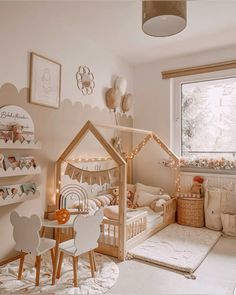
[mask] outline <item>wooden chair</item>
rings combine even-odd
[[[75,234],[75,238],[64,242],[59,244],[60,254],[59,262],[57,272],[57,278],[60,278],[61,269],[64,253],[68,255],[73,257],[74,286],[74,287],[78,287],[77,275],[78,261],[78,256],[85,253],[89,252],[89,257],[92,277],[94,277],[96,270],[96,266],[94,254],[93,250],[98,247],[98,241],[100,234],[100,225],[103,219],[103,211],[99,210],[92,216],[78,215],[74,221],[73,227]]]
[[[18,275],[18,280],[21,280],[22,276],[24,260],[26,254],[32,254],[36,256],[36,261],[35,265],[36,269],[36,286],[40,285],[39,284],[40,273],[41,259],[41,255],[45,253],[46,251],[51,250],[52,265],[54,265],[54,255],[53,248],[55,247],[56,241],[51,239],[45,238],[40,238],[39,231],[41,227],[41,219],[36,215],[32,215],[31,217],[21,216],[15,211],[11,213],[10,219],[13,226],[13,236],[16,244],[14,249],[22,253],[20,260]],[[54,268],[54,266],[52,271],[56,271]]]

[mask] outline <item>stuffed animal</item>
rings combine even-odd
[[[134,193],[131,191],[127,191],[127,207],[132,209],[136,209],[137,207],[137,205],[133,204],[134,198]],[[111,205],[118,205],[119,203],[119,187],[112,189],[112,194],[114,197],[113,202],[112,200]]]
[[[13,132],[13,142],[17,141],[18,139],[21,142],[23,142],[25,139],[22,133],[23,129],[23,127],[19,124],[17,123],[13,125],[12,126],[11,128]]]
[[[195,194],[199,194],[201,197],[203,194],[203,186],[204,178],[203,178],[200,176],[196,176],[193,178],[193,182],[190,192]]]
[[[115,187],[117,188],[113,188],[111,193],[114,197],[113,202],[112,200],[111,205],[118,205],[119,203],[119,187]]]
[[[164,205],[166,202],[166,200],[162,199],[158,199],[160,200],[153,200],[155,201],[151,202],[150,207],[154,212],[159,212],[163,211],[164,207]]]

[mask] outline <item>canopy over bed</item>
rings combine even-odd
[[[117,252],[111,252],[121,260],[124,260],[127,252],[126,245],[128,233],[127,232],[127,224],[132,222],[127,221],[126,207],[127,205],[126,198],[127,190],[127,182],[132,183],[132,160],[151,139],[160,146],[174,162],[174,169],[176,169],[176,173],[175,186],[177,191],[179,191],[179,159],[157,135],[151,131],[149,131],[121,126],[94,124],[89,121],[87,122],[67,147],[58,159],[56,163],[56,195],[57,209],[67,202],[62,194],[71,190],[68,186],[62,184],[62,179],[64,175],[69,176],[73,181],[84,182],[90,185],[108,183],[109,179],[108,175],[115,169],[118,171],[119,201],[119,217],[117,224],[113,222],[104,221],[104,224],[108,224],[109,231],[110,233],[110,225],[113,225],[118,231],[118,235],[116,244]],[[144,137],[138,145],[134,148],[131,147],[130,151],[121,155],[96,128],[107,128],[123,132],[144,134]],[[85,139],[87,135],[94,137],[102,148],[105,150],[105,155],[99,154],[101,157],[97,158],[95,151],[100,149],[93,144],[91,156],[82,151],[82,158],[78,158],[78,149],[80,152],[82,140],[85,143],[84,148],[90,142]],[[81,162],[86,162],[99,160],[100,159],[113,161],[115,166],[110,164],[103,169],[98,171],[89,169],[88,166],[84,170],[81,166]],[[133,217],[134,223],[131,228],[138,226],[138,231],[136,231],[136,235],[142,231],[144,231],[143,222],[145,214],[139,214],[142,218],[142,227],[137,221],[137,217]],[[82,198],[86,197],[82,188],[76,188]]]

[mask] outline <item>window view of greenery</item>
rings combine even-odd
[[[182,150],[182,156],[193,156],[217,158],[220,157],[235,159],[236,151],[236,78],[225,78],[222,79],[198,82],[182,84],[182,93],[181,124],[182,128],[181,132]]]

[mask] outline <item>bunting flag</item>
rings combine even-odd
[[[74,169],[73,167],[74,171],[73,176],[70,178],[75,179],[79,182],[81,181],[82,171],[79,169]]]
[[[94,172],[91,177],[91,184],[99,184],[100,186],[100,181],[101,183],[100,178],[100,172]]]
[[[76,180],[79,182],[85,182],[89,184],[95,184],[102,185],[100,184],[110,183],[112,179],[114,179],[118,180],[119,178],[119,171],[118,167],[106,170],[94,171],[84,170],[74,166],[72,164],[68,163],[65,170],[65,175],[67,175],[71,178]]]
[[[71,179],[73,176],[74,169],[73,165],[69,164],[68,163],[64,174],[69,176]]]
[[[91,172],[84,170],[82,173],[82,182],[85,183],[85,182],[89,184],[90,184],[91,180]]]
[[[101,184],[109,183],[110,181],[109,174],[107,170],[105,171],[100,172],[101,174]]]

